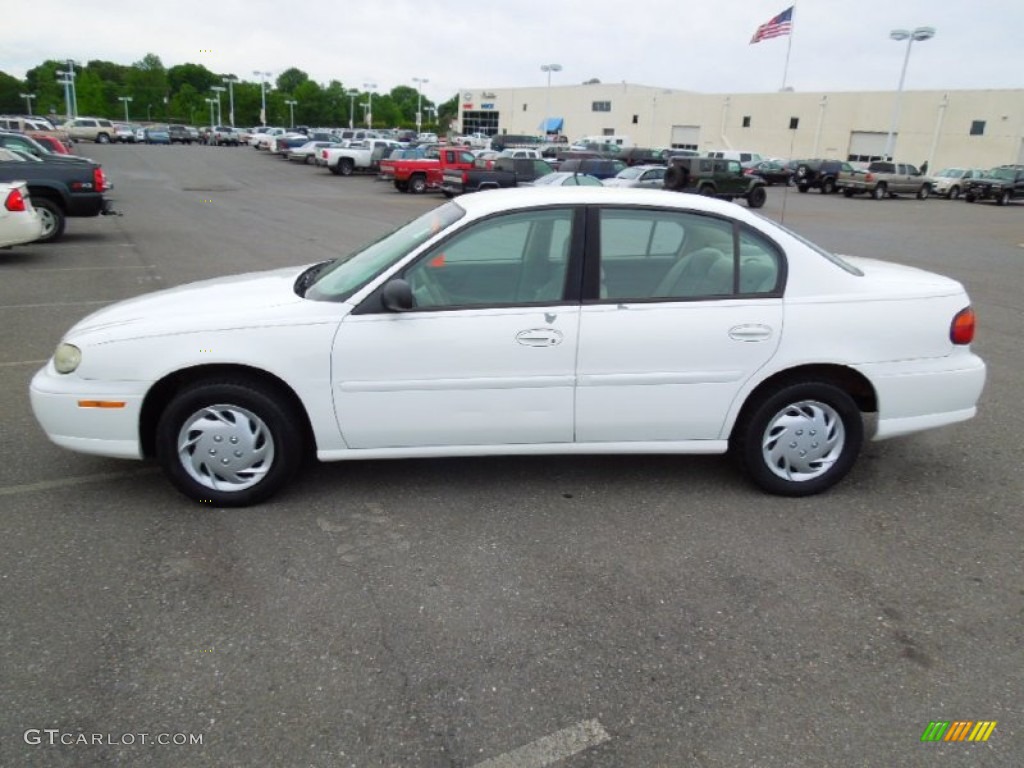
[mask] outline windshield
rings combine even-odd
[[[322,301],[344,301],[367,282],[398,261],[408,253],[457,221],[465,215],[465,210],[454,202],[449,202],[408,223],[367,247],[337,260],[325,267],[305,294],[305,298]]]
[[[1011,181],[1015,179],[1015,170],[1011,168],[994,168],[987,172],[987,176],[998,179]]]
[[[940,172],[936,175],[940,177],[955,178],[961,178],[964,174],[964,169],[950,168],[949,169],[945,169]]]

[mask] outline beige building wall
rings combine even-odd
[[[630,84],[600,84],[463,91],[462,110],[479,109],[486,103],[500,113],[499,133],[538,135],[545,116],[564,118],[563,132],[572,140],[583,136],[610,133],[629,136],[639,146],[669,146],[674,126],[699,126],[698,150],[741,149],[781,158],[812,157],[848,158],[856,132],[870,133],[883,145],[893,119],[896,92],[705,94]],[[1024,89],[998,90],[904,91],[893,150],[894,159],[920,165],[927,159],[932,170],[945,166],[987,167],[1007,163],[1024,163]],[[981,135],[970,135],[975,120],[985,122]],[[593,111],[594,102],[608,102],[611,111]],[[790,128],[792,118],[798,119],[795,130]]]

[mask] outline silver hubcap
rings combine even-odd
[[[50,210],[45,208],[39,207],[38,210],[42,226],[42,231],[41,236],[46,237],[50,235],[55,231],[57,222],[56,218]]]
[[[802,482],[814,479],[826,473],[839,458],[842,453],[845,441],[845,431],[839,414],[829,405],[816,401],[803,401],[786,406],[770,420],[763,436],[762,453],[765,463],[774,474],[788,481]]]
[[[233,492],[247,489],[258,483],[274,464],[274,442],[270,430],[260,418],[247,409],[234,405],[219,404],[210,406],[196,412],[185,421],[178,435],[179,459],[184,469],[195,481],[212,490]]]

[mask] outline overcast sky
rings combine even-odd
[[[31,0],[32,14],[8,14],[0,28],[0,70],[19,78],[45,59],[106,60],[128,65],[152,51],[168,66],[190,62],[255,82],[254,70],[272,71],[274,77],[288,67],[299,67],[321,84],[336,78],[351,88],[374,82],[380,92],[425,77],[424,94],[435,101],[447,100],[460,89],[542,86],[548,83],[540,65],[558,62],[564,69],[552,77],[552,85],[577,84],[592,79],[711,93],[768,92],[782,87],[788,37],[748,44],[756,28],[789,6],[787,0],[453,0],[309,0],[289,3],[278,0],[167,0],[163,2],[60,0]],[[933,26],[937,34],[930,40],[913,44],[906,90],[1024,88],[1021,31],[1024,27],[1024,0],[973,0],[969,2],[926,0],[801,0],[796,6],[787,84],[798,91],[896,90],[906,45],[888,39],[891,29]]]

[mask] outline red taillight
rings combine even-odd
[[[5,207],[8,211],[15,212],[22,212],[26,211],[25,199],[19,189],[12,189],[5,200]]]
[[[100,167],[98,167],[93,170],[93,176],[94,190],[97,192],[102,192],[106,189],[105,177]]]
[[[974,339],[976,324],[976,316],[972,307],[966,307],[955,315],[952,321],[950,329],[950,338],[952,342],[957,345],[966,345],[971,343]]]

